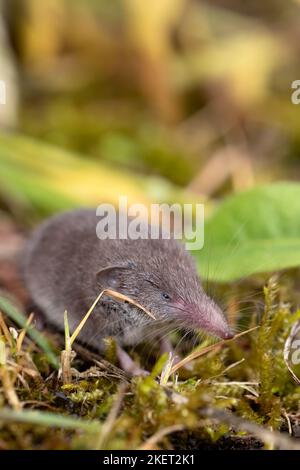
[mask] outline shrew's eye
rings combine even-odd
[[[171,296],[166,292],[162,292],[161,295],[164,300],[171,300]],[[160,286],[151,280],[147,279],[147,282],[157,289],[160,290]]]
[[[170,300],[171,299],[169,294],[167,293],[162,293],[162,297],[166,300]]]

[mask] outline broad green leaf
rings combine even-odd
[[[281,182],[262,187],[258,187],[231,197],[224,201],[205,225],[205,246],[196,255],[200,271],[204,278],[220,282],[234,281],[254,274],[275,271],[300,266],[300,184]]]

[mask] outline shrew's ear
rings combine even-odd
[[[108,266],[99,270],[96,274],[97,283],[104,289],[108,288],[117,290],[118,288],[122,288],[126,282],[126,278],[129,273],[133,270],[133,264],[128,264],[126,265],[112,266]]]

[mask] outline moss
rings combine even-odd
[[[271,429],[281,429],[287,415],[294,418],[299,413],[300,391],[291,378],[283,358],[283,348],[293,322],[298,319],[297,314],[291,314],[291,310],[282,294],[286,289],[279,285],[276,278],[271,278],[264,290],[264,309],[260,319],[254,311],[249,325],[255,322],[261,326],[250,334],[212,350],[189,363],[188,367],[179,369],[177,376],[172,376],[160,385],[159,377],[166,361],[167,356],[152,361],[153,367],[151,374],[146,377],[136,377],[124,382],[124,375],[108,362],[94,363],[92,354],[89,360],[79,354],[73,364],[72,383],[63,385],[47,354],[26,335],[21,350],[16,350],[16,343],[2,332],[1,339],[5,346],[5,363],[1,366],[9,370],[10,384],[22,409],[18,413],[18,425],[15,421],[15,405],[9,394],[10,390],[3,383],[0,392],[0,444],[3,448],[62,449],[96,448],[119,449],[131,449],[146,446],[149,438],[166,429],[171,431],[157,440],[153,447],[166,448],[184,448],[191,445],[204,448],[228,445],[229,441],[242,443],[244,438],[247,447],[252,438],[248,433],[239,433],[227,422],[217,421],[205,416],[202,411],[208,407],[218,410],[226,410],[234,415]],[[106,358],[115,363],[115,343],[108,339]],[[141,353],[137,356],[141,364],[145,364],[145,359]],[[6,316],[5,322],[8,327],[14,323]],[[34,421],[31,422],[30,410],[35,410]],[[59,354],[59,340],[53,348]],[[47,341],[53,342],[50,335]],[[50,425],[53,431],[47,432]],[[1,418],[2,409],[5,417]]]

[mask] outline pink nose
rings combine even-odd
[[[231,330],[229,330],[227,331],[222,334],[222,338],[225,340],[228,340],[233,338],[234,336],[234,335]]]

